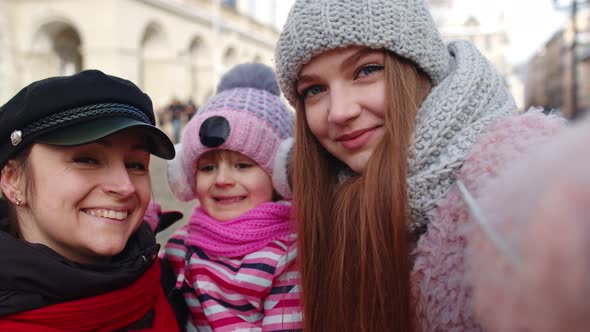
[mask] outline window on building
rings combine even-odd
[[[230,7],[235,8],[236,8],[236,0],[223,0],[223,4]]]

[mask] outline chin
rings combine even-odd
[[[348,167],[352,170],[357,173],[363,173],[367,165],[367,161],[369,161],[365,158],[357,158],[359,159],[352,160],[346,163]]]
[[[125,248],[126,242],[116,241],[109,241],[109,243],[105,243],[97,244],[89,248],[97,257],[109,258],[116,255],[120,254]]]

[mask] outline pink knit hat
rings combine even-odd
[[[217,94],[210,98],[207,102],[187,124],[182,134],[181,143],[176,146],[177,151],[176,158],[168,163],[168,182],[178,200],[189,201],[196,198],[195,182],[196,164],[201,155],[211,150],[224,149],[239,152],[253,159],[271,176],[275,190],[283,197],[290,197],[290,189],[287,179],[287,160],[293,143],[294,115],[280,99],[280,90],[272,69],[264,65],[255,63],[237,65],[223,76],[217,88]]]

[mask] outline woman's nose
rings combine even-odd
[[[134,194],[136,190],[135,186],[131,178],[127,168],[124,164],[120,165],[114,165],[109,168],[110,170],[106,178],[107,182],[104,187],[106,191],[117,195],[122,197],[126,197],[130,196]]]
[[[328,121],[335,124],[344,124],[357,117],[358,117],[361,111],[361,106],[355,99],[353,91],[348,91],[342,87],[333,87],[330,91],[330,103],[328,111]]]

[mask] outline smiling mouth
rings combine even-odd
[[[344,135],[338,136],[335,140],[339,143],[345,148],[349,150],[356,150],[361,148],[367,144],[370,140],[373,134],[381,126],[372,127],[355,131]]]
[[[214,201],[218,203],[225,204],[230,204],[237,203],[242,201],[247,197],[245,196],[230,196],[226,197],[213,197]]]
[[[128,211],[121,211],[106,209],[83,209],[82,211],[85,213],[94,217],[103,218],[105,218],[117,220],[125,220],[127,217],[129,213]]]
[[[346,141],[353,140],[363,135],[376,129],[381,126],[373,126],[375,127],[371,127],[363,129],[362,129],[336,137],[335,141]]]

